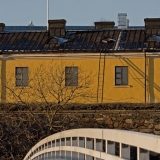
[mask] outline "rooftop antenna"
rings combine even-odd
[[[47,30],[49,30],[48,22],[49,18],[49,0],[47,0]]]

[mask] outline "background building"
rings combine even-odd
[[[116,102],[151,103],[160,102],[160,78],[159,73],[160,57],[160,18],[155,18],[145,19],[145,27],[129,27],[129,21],[124,13],[119,15],[119,27],[114,27],[115,22],[95,22],[95,27],[66,27],[66,20],[49,20],[49,30],[47,31],[45,27],[28,26],[26,27],[8,27],[1,23],[0,26],[0,37],[1,89],[1,102],[35,101],[40,102],[44,101],[62,103],[68,102],[89,103],[97,103],[101,102],[105,103]]]

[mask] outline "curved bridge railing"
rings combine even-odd
[[[160,150],[160,136],[136,132],[120,130],[110,129],[93,129],[87,128],[89,129],[77,129],[69,130],[57,133],[45,138],[39,142],[33,147],[31,149],[27,154],[23,160],[54,160],[58,159],[75,160],[120,160],[125,159],[130,160],[128,159],[141,160],[150,160],[150,156],[159,156]]]

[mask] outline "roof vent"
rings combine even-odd
[[[127,19],[127,13],[119,13],[118,16],[117,20],[118,24],[118,28],[120,29],[124,29],[128,28],[129,24],[129,19]]]
[[[31,21],[30,21],[28,26],[34,26],[33,22]]]
[[[95,24],[95,29],[105,29],[114,28],[115,22],[111,21],[105,21],[107,22],[103,21],[105,22],[97,22],[93,23]]]
[[[0,23],[0,32],[3,32],[4,30],[5,24],[4,23]]]

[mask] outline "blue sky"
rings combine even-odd
[[[67,19],[67,25],[93,25],[95,21],[100,21],[104,20],[109,21],[115,21],[117,25],[117,13],[127,13],[130,20],[130,25],[139,26],[144,24],[144,18],[160,18],[160,0],[50,0],[50,19]],[[25,26],[28,25],[29,21],[33,21],[34,25],[46,26],[46,0],[0,0],[0,23],[4,23],[8,26],[15,26],[21,25]]]

